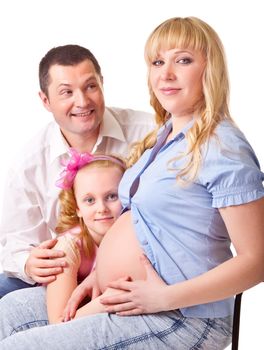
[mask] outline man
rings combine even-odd
[[[69,147],[73,147],[80,152],[99,152],[119,154],[123,156],[127,156],[130,143],[141,139],[155,127],[154,117],[147,113],[105,107],[103,92],[103,79],[100,67],[96,59],[88,49],[75,45],[66,45],[51,49],[42,59],[39,66],[40,97],[45,108],[54,115],[54,121],[48,124],[23,150],[9,173],[5,194],[0,233],[0,241],[3,246],[1,257],[1,263],[5,274],[0,274],[0,297],[13,290],[30,286],[39,283],[48,283],[54,280],[57,274],[61,273],[65,265],[64,252],[50,249],[57,243],[52,234],[56,225],[58,189],[54,185],[62,168],[61,161],[66,158]]]

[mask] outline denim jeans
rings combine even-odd
[[[36,287],[31,289],[21,290],[9,294],[0,300],[0,329],[1,333],[0,350],[7,350],[13,349],[20,350],[50,349],[55,350],[100,350],[107,349],[156,350],[171,349],[188,350],[192,349],[221,350],[227,347],[231,343],[232,317],[211,319],[185,318],[178,310],[147,315],[133,316],[124,317],[105,313],[85,317],[61,324],[47,325],[47,315],[45,303],[45,287]]]
[[[3,273],[0,273],[0,298],[9,293],[10,292],[20,289],[25,288],[31,287],[33,286],[19,279],[15,278],[11,278],[7,276]]]

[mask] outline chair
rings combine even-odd
[[[241,303],[242,293],[236,295],[235,300],[234,308],[233,321],[232,340],[232,350],[238,350],[239,336],[240,319]]]

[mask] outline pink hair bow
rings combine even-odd
[[[65,169],[61,172],[60,177],[56,182],[56,186],[63,189],[68,189],[72,187],[75,177],[79,169],[80,169],[85,165],[93,161],[95,158],[92,154],[88,153],[80,153],[75,150],[76,149],[70,148],[69,151],[70,156],[69,160],[64,160],[61,162]]]
[[[56,186],[62,189],[70,189],[72,186],[76,175],[78,171],[84,166],[94,161],[99,160],[107,160],[117,164],[125,169],[125,164],[120,160],[109,155],[94,155],[87,152],[84,153],[80,153],[73,148],[70,148],[69,151],[70,158],[61,162],[64,167],[63,171],[60,174],[60,178],[56,182]]]

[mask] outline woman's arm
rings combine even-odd
[[[77,245],[72,238],[63,236],[59,238],[58,242],[53,249],[59,249],[65,251],[65,257],[67,264],[62,273],[56,276],[56,280],[52,282],[47,285],[47,293],[46,295],[49,323],[58,323],[63,321],[63,311],[73,291],[77,286],[77,276],[81,261],[80,256],[79,250]]]
[[[221,264],[217,267],[193,279],[169,286],[165,285],[153,270],[149,262],[144,261],[147,273],[147,277],[146,281],[123,282],[113,282],[109,286],[127,291],[114,297],[107,297],[100,300],[106,307],[106,312],[118,312],[122,315],[129,315],[145,313],[150,313],[176,309],[221,300],[241,292],[259,283],[264,280],[264,198],[243,205],[233,206],[219,209],[228,230],[231,240],[238,255]]]

